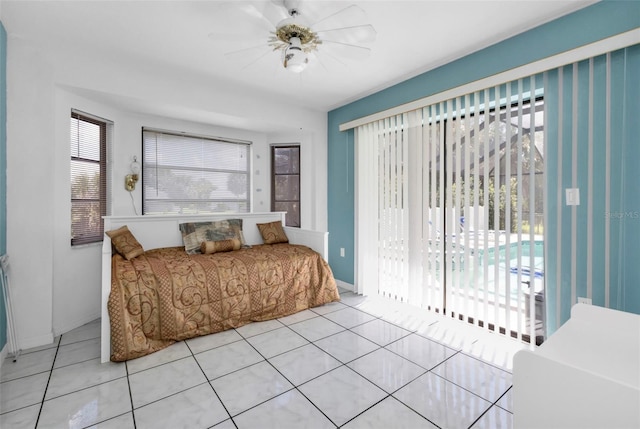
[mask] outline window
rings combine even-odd
[[[294,146],[272,146],[271,166],[272,164],[272,192],[271,211],[286,211],[286,226],[300,227],[300,147],[296,145]]]
[[[71,182],[71,245],[77,245],[103,241],[103,221],[102,216],[106,215],[107,207],[106,189],[107,177],[106,170],[107,122],[72,110],[70,124],[70,140],[71,158],[70,162]]]
[[[182,214],[224,212],[250,212],[250,142],[182,134],[148,129],[143,129],[143,214],[178,213]]]

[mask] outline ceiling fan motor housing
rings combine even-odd
[[[310,47],[307,51],[313,50],[320,42],[316,33],[311,30],[310,28],[299,22],[293,16],[292,18],[288,18],[280,22],[276,30],[276,37],[281,41],[288,44],[292,38],[298,38],[303,47],[307,45]]]

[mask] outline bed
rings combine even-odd
[[[259,224],[284,224],[284,212],[184,215],[108,216],[104,218],[104,231],[129,231],[145,252],[124,253],[117,247],[121,237],[105,235],[102,251],[102,278],[101,361],[123,361],[155,352],[177,341],[241,326],[247,323],[281,317],[312,307],[339,300],[336,284],[327,262],[328,252],[327,233],[293,228],[283,227],[288,243],[263,244],[263,235],[258,228]],[[224,240],[202,244],[202,251],[186,248],[195,254],[186,253],[183,238],[185,226],[208,222],[222,223],[231,219],[242,224],[243,247],[233,241],[233,250],[207,254],[212,249],[204,246],[229,242]]]

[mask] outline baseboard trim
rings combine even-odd
[[[55,337],[64,334],[93,321],[101,317],[100,312],[96,313],[92,313],[76,319],[70,322],[66,322],[60,326],[54,326],[53,332]]]
[[[34,337],[24,340],[20,339],[18,346],[18,351],[22,351],[27,350],[31,348],[52,344],[54,340],[53,332],[49,332],[49,333]]]
[[[337,286],[343,289],[353,292],[355,291],[354,285],[343,281],[339,280],[336,279],[336,282]]]
[[[3,362],[4,362],[8,354],[8,341],[4,346],[0,352],[0,370],[1,370]]]

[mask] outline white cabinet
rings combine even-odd
[[[571,311],[571,318],[552,335],[537,350],[520,350],[514,357],[513,376],[514,428],[617,428],[640,428],[640,315],[583,304],[576,304]]]

